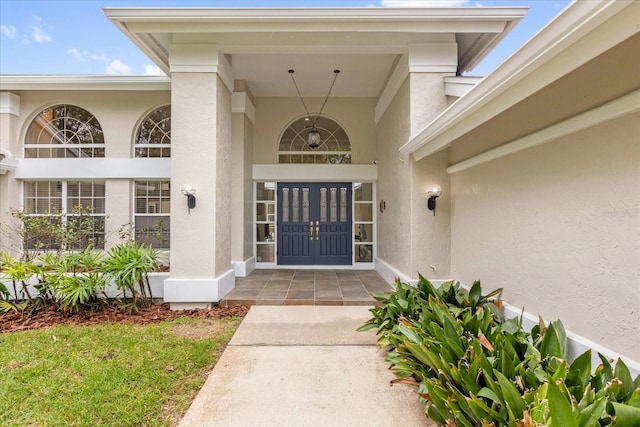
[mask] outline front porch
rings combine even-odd
[[[295,270],[291,269],[279,270],[260,269],[243,278],[236,278],[236,287],[219,302],[222,307],[232,307],[238,305],[349,305],[372,305],[376,303],[373,294],[392,291],[391,287],[376,271],[370,270]]]

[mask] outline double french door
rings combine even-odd
[[[277,228],[278,232],[277,245],[277,261],[279,265],[351,265],[352,258],[352,183],[279,183],[277,189]]]

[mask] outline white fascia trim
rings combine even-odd
[[[155,91],[161,90],[166,91],[170,90],[170,79],[166,76],[123,76],[119,75],[115,76],[95,75],[0,75],[0,91],[19,90],[99,90]]]
[[[378,123],[387,109],[393,101],[394,98],[404,82],[409,75],[408,55],[404,54],[399,60],[381,94],[375,107],[375,115],[374,119],[376,124]]]
[[[113,22],[156,22],[160,23],[231,22],[290,22],[294,24],[301,22],[325,22],[329,25],[334,22],[348,21],[361,22],[364,28],[368,22],[403,21],[481,21],[492,22],[498,20],[521,20],[529,9],[525,7],[495,7],[477,8],[473,7],[439,8],[374,8],[351,7],[339,8],[234,8],[146,8],[135,7],[127,8],[103,7],[104,14]]]
[[[15,159],[5,157],[0,160],[0,175],[4,175],[8,172],[13,171],[17,168],[19,162]]]
[[[477,84],[482,80],[482,77],[460,76],[447,76],[444,78],[445,88],[445,95],[450,96],[457,97],[461,97],[471,90]]]
[[[232,113],[241,113],[245,114],[252,124],[255,124],[255,119],[256,109],[254,105],[251,100],[245,92],[234,92],[232,95]]]
[[[0,114],[8,114],[16,116],[19,116],[20,112],[20,96],[13,93],[7,92],[0,92]]]
[[[369,165],[355,164],[336,165],[316,164],[253,164],[252,179],[264,181],[313,181],[328,182],[351,181],[377,181],[377,165],[373,164]]]
[[[100,158],[78,159],[30,159],[20,159],[15,172],[16,179],[34,180],[39,179],[107,179],[111,178],[134,179],[170,179],[170,166],[171,162],[169,158]]]
[[[404,155],[412,155],[419,160],[446,147],[456,138],[468,132],[493,117],[624,40],[638,32],[636,17],[640,11],[640,2],[594,0],[573,2],[564,11],[548,24],[465,95],[438,116],[421,131],[411,137],[399,150]],[[598,42],[584,44],[578,49],[574,47],[584,37],[596,38]],[[516,91],[508,91],[536,72],[536,79],[530,80]],[[490,111],[482,110],[482,114],[473,114],[494,100]],[[596,34],[602,26],[607,37],[602,34]],[[607,22],[618,13],[616,22]],[[634,9],[620,14],[626,8]],[[565,54],[573,47],[570,55]]]
[[[630,94],[602,106],[576,116],[539,131],[507,143],[448,167],[447,172],[451,174],[465,170],[502,157],[539,145],[550,142],[562,137],[633,113],[640,112],[640,89]]]

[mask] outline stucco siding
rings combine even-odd
[[[375,127],[374,117],[375,99],[371,98],[329,98],[322,114],[330,117],[342,126],[349,136],[352,147],[352,164],[369,164],[376,160]],[[275,98],[255,97],[256,121],[254,131],[254,154],[253,161],[257,164],[273,164],[278,162],[277,155],[279,141],[280,137],[289,124],[296,119],[306,115],[304,108],[299,98],[283,97]],[[317,114],[324,100],[320,98],[304,98],[311,114]]]
[[[243,217],[244,221],[244,233],[243,255],[242,262],[253,256],[253,189],[252,170],[253,148],[253,130],[254,126],[248,117],[244,116],[243,124],[244,126],[244,150],[245,154],[243,163],[244,175],[243,187],[242,189],[243,193],[244,213]]]
[[[215,175],[213,185],[215,197],[215,206],[214,217],[209,220],[215,224],[215,276],[217,277],[228,271],[231,266],[231,218],[232,214],[231,203],[231,169],[232,123],[232,111],[231,106],[232,94],[218,77],[216,93],[216,126],[215,141],[209,141],[215,148]],[[207,192],[206,186],[202,189]]]
[[[503,298],[510,303],[549,320],[561,318],[567,329],[636,360],[640,359],[640,141],[640,114],[635,114],[587,130],[456,173],[451,176],[452,208],[452,276],[469,283],[480,278],[486,291],[503,286]]]
[[[10,250],[17,253],[19,249],[15,240],[10,240],[12,236],[8,231],[15,223],[10,214],[10,210],[20,208],[22,204],[21,199],[21,192],[19,182],[14,179],[14,172],[8,172],[4,174],[0,174],[0,251],[6,250]],[[17,126],[19,118],[8,113],[4,113],[0,115],[0,147],[6,155],[9,150],[16,158],[16,142]]]
[[[386,209],[377,215],[377,231],[378,245],[377,256],[402,273],[411,274],[411,205],[409,201],[411,193],[411,177],[408,159],[401,159],[397,149],[407,140],[410,134],[410,102],[409,83],[407,79],[378,123],[377,128],[378,182],[376,208],[381,200],[385,201]]]
[[[27,128],[35,116],[45,108],[55,105],[64,104],[72,104],[85,109],[95,116],[100,123],[104,133],[106,157],[125,158],[132,156],[132,143],[138,124],[147,113],[160,106],[170,104],[170,92],[139,91],[29,91],[21,94],[21,115],[18,123],[19,135],[12,149],[16,157],[23,157],[22,145]]]
[[[218,189],[223,186],[217,182],[218,172],[217,146],[218,104],[217,92],[219,88],[217,75],[206,73],[173,73],[172,78],[172,149],[171,172],[171,251],[170,258],[172,278],[216,278],[217,244],[223,244],[225,240],[218,240],[216,233],[218,228],[217,205]],[[187,183],[196,189],[197,206],[188,214],[185,197],[181,192],[181,187]]]
[[[410,202],[412,206],[411,226],[411,277],[416,279],[418,273],[430,279],[450,279],[450,241],[451,236],[450,215],[451,190],[449,183],[449,176],[446,171],[449,159],[449,149],[439,152],[420,161],[416,162],[412,159],[412,192]],[[434,184],[439,185],[442,189],[442,194],[436,201],[436,207],[435,214],[427,209],[428,187]]]
[[[417,278],[418,273],[433,279],[449,279],[450,261],[450,199],[449,176],[446,171],[449,159],[449,150],[443,150],[418,162],[410,158],[411,182],[411,192],[406,204],[411,206],[411,270],[407,273],[413,278]],[[447,98],[445,93],[444,74],[432,73],[412,73],[410,77],[411,91],[411,129],[413,134],[421,130],[447,107]],[[436,216],[426,208],[427,188],[435,184],[442,188],[443,194],[436,202]]]

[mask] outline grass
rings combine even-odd
[[[237,320],[197,319],[182,318],[177,320],[148,325],[105,324],[98,326],[59,326],[48,329],[0,334],[0,426],[169,426],[177,424],[204,382],[207,373],[212,367],[237,326]]]

